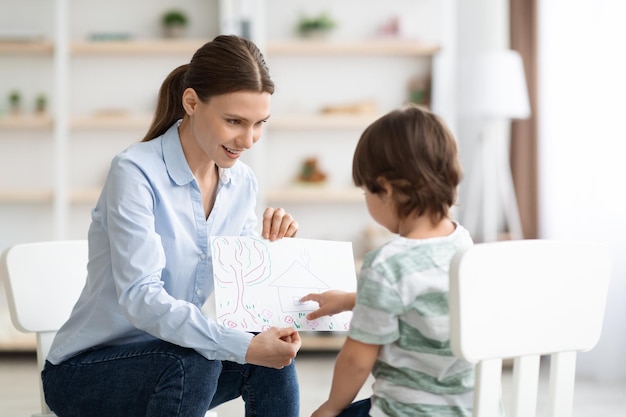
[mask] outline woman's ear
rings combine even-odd
[[[182,97],[182,104],[185,111],[188,115],[193,115],[196,109],[198,104],[200,101],[195,90],[191,88],[188,88],[184,90]]]

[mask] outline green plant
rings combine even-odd
[[[11,106],[13,107],[17,107],[20,105],[21,101],[21,95],[18,91],[14,90],[9,95],[9,101]]]
[[[36,98],[36,111],[42,113],[46,111],[47,105],[47,96],[44,94],[39,94]]]
[[[183,12],[179,10],[169,10],[163,14],[162,19],[162,23],[165,27],[178,26],[186,26],[188,22],[187,15]]]
[[[322,13],[315,17],[302,16],[298,24],[298,30],[301,34],[305,34],[312,31],[330,31],[336,27],[336,22],[326,13]]]

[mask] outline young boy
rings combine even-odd
[[[410,105],[402,109],[390,112],[373,123],[364,131],[356,148],[353,161],[353,182],[363,188],[369,213],[375,221],[398,236],[366,256],[359,276],[357,294],[334,291],[304,296],[302,301],[311,300],[319,303],[320,308],[309,315],[309,319],[353,308],[353,317],[347,339],[336,361],[332,385],[328,400],[313,413],[313,417],[347,416],[470,416],[473,392],[473,366],[453,356],[449,344],[448,309],[448,272],[451,259],[459,249],[472,244],[471,236],[462,226],[450,218],[449,209],[455,203],[457,187],[462,177],[455,139],[443,122],[431,112]],[[371,372],[375,378],[372,397],[351,404]]]

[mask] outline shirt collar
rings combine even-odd
[[[185,157],[179,137],[178,130],[181,120],[179,120],[168,129],[163,136],[162,141],[162,146],[164,161],[168,172],[173,181],[178,185],[188,184],[195,179],[189,167]],[[218,167],[219,179],[223,185],[227,184],[233,180],[232,173],[230,169]]]

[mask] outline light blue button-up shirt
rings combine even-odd
[[[207,220],[204,214],[201,192],[184,156],[176,123],[162,136],[149,141],[134,144],[113,159],[102,193],[92,214],[92,221],[89,231],[89,259],[86,285],[69,319],[59,331],[47,359],[55,365],[91,347],[122,344],[158,338],[184,347],[193,348],[208,359],[227,360],[243,363],[252,335],[242,331],[223,327],[202,314],[201,307],[214,289],[209,239],[213,235],[254,235],[257,221],[255,212],[258,190],[256,178],[250,168],[239,160],[231,169],[220,169],[216,202]]]

